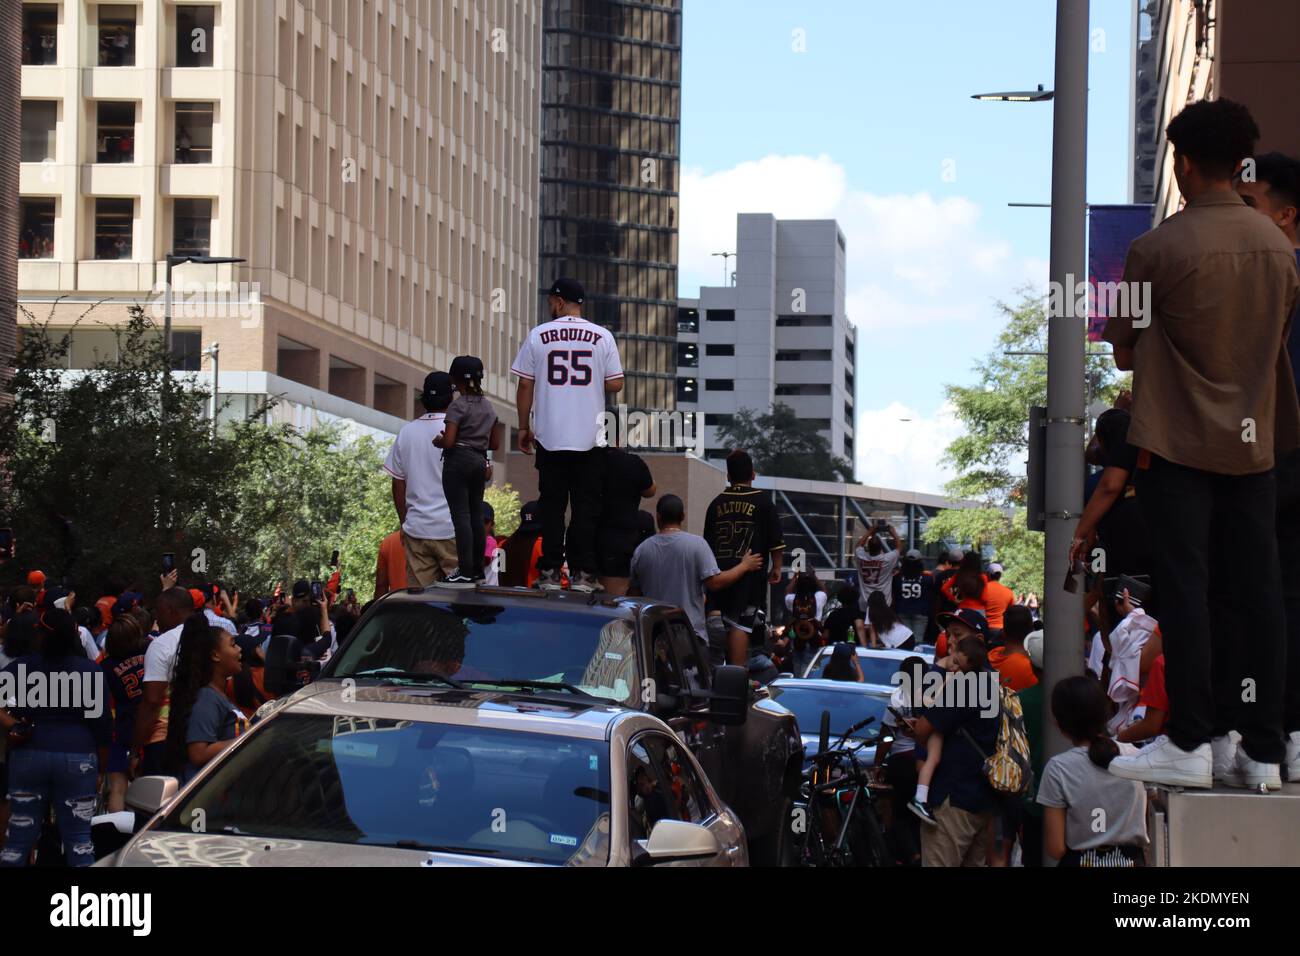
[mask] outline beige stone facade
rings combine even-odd
[[[504,417],[514,422],[509,364],[536,310],[541,0],[215,0],[150,0],[121,4],[66,0],[22,4],[24,41],[19,290],[25,307],[42,319],[53,309],[55,324],[69,324],[93,302],[106,299],[85,322],[120,322],[130,302],[152,302],[162,287],[169,252],[241,257],[244,265],[185,264],[175,270],[173,325],[191,368],[210,368],[195,353],[219,340],[222,393],[283,384],[291,400],[387,432],[412,415],[423,375],[463,352],[483,357],[487,387]],[[230,292],[198,302],[194,283],[220,283]],[[82,355],[111,345],[88,329]]]

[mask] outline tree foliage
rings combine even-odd
[[[926,541],[956,540],[974,547],[991,546],[1005,569],[1003,582],[1017,591],[1043,592],[1043,534],[1026,530],[1024,462],[1028,452],[1028,411],[1031,406],[1047,404],[1047,355],[1007,353],[1046,353],[1048,324],[1046,299],[1026,287],[1015,305],[996,303],[1006,322],[994,349],[976,370],[977,380],[973,385],[947,385],[946,395],[965,431],[945,450],[944,459],[958,474],[945,488],[952,497],[980,501],[984,508],[943,511],[928,523]],[[1125,384],[1108,356],[1085,357],[1085,405],[1098,400],[1111,404]]]
[[[853,464],[834,453],[829,440],[818,432],[815,422],[799,418],[791,407],[777,401],[766,414],[750,409],[742,409],[728,422],[717,427],[718,438],[726,447],[744,449],[752,456],[757,474],[783,477],[833,481],[851,481],[853,477]]]

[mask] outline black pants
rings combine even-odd
[[[891,754],[885,760],[885,780],[891,787],[892,821],[889,836],[897,859],[905,865],[919,865],[920,853],[920,819],[906,807],[916,794],[918,770],[915,751],[908,751],[903,753]]]
[[[1216,722],[1209,595],[1211,576],[1228,573],[1230,562],[1248,561],[1252,573],[1238,575],[1233,620],[1226,624],[1225,647],[1235,659],[1218,681],[1232,680],[1238,689],[1248,677],[1250,697],[1239,705],[1236,723],[1248,756],[1260,762],[1279,763],[1285,755],[1282,725],[1286,653],[1276,522],[1276,483],[1273,471],[1245,476],[1220,475],[1180,466],[1152,455],[1151,467],[1136,471],[1137,494],[1151,539],[1155,542],[1153,578],[1160,597],[1170,715],[1167,734],[1180,747],[1189,751],[1213,738]],[[1214,541],[1212,527],[1222,536]]]
[[[1276,471],[1277,491],[1277,538],[1281,565],[1282,585],[1286,623],[1286,671],[1283,730],[1287,733],[1300,731],[1300,450],[1295,450],[1278,462]]]
[[[483,500],[485,485],[486,454],[471,449],[457,447],[446,451],[443,463],[443,487],[456,535],[459,571],[463,576],[483,577],[486,542],[486,533],[483,521]]]
[[[548,451],[538,444],[536,448],[536,467],[538,471],[539,505],[543,544],[538,570],[559,570],[567,555],[570,575],[580,572],[596,574],[596,533],[601,506],[606,456],[603,449],[597,447],[587,451]],[[571,512],[566,536],[565,520],[566,509]]]
[[[1043,864],[1043,818],[1041,814],[1026,809],[1021,822],[1021,854],[1023,866],[1041,868]]]

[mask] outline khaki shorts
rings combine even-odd
[[[406,559],[407,587],[424,587],[448,577],[457,569],[459,564],[456,539],[421,539],[410,537],[403,531],[401,537]]]
[[[927,867],[982,867],[987,865],[993,815],[988,813],[977,814],[955,807],[948,798],[934,813],[939,826],[922,825],[922,866]]]

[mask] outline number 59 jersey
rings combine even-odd
[[[512,373],[525,380],[534,381],[534,431],[537,442],[548,451],[585,451],[594,448],[605,408],[606,383],[623,377],[624,373],[613,335],[606,329],[580,317],[566,316],[549,321],[533,329],[523,344],[511,368]]]

